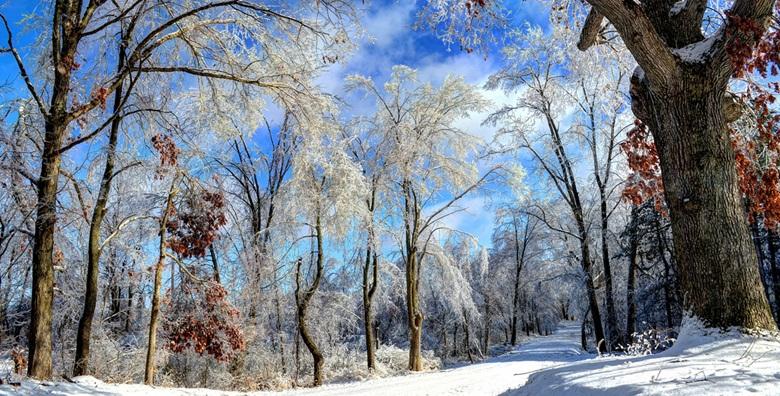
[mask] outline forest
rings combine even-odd
[[[776,391],[780,353],[780,119],[780,2],[769,0],[420,0],[407,2],[387,0],[9,0],[0,9],[0,394],[130,394],[187,388],[242,392],[295,392],[299,388],[322,387],[324,394],[562,394],[711,394]],[[646,364],[646,384],[611,371],[610,363]],[[666,383],[656,360],[666,357],[690,364]],[[707,372],[706,353],[733,366]],[[482,368],[502,382],[488,383]]]

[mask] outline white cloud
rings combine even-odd
[[[493,245],[491,239],[494,222],[494,212],[490,206],[490,197],[482,195],[475,195],[461,199],[457,206],[464,209],[449,216],[443,219],[441,222],[449,228],[469,233],[478,240],[481,245],[488,246]]]

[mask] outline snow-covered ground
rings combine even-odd
[[[608,357],[576,362],[532,375],[527,384],[508,394],[513,396],[534,395],[587,396],[592,395],[673,395],[678,396],[697,395],[780,395],[780,340],[776,336],[748,336],[735,331],[724,333],[710,329],[705,329],[695,320],[687,318],[677,341],[669,350],[653,355],[638,357]]]
[[[671,349],[659,354],[641,357],[598,357],[581,352],[579,345],[579,325],[567,322],[554,335],[532,339],[514,351],[477,364],[431,372],[281,392],[259,392],[251,395],[388,395],[395,396],[418,395],[664,395],[734,395],[741,394],[780,395],[780,342],[776,338],[744,336],[736,332],[724,334],[703,330],[694,323],[683,329],[679,340]],[[141,385],[123,385],[105,384],[91,377],[75,378],[76,383],[57,382],[51,383],[24,382],[21,387],[0,386],[0,395],[141,395],[145,396],[236,395],[240,393],[201,389],[154,388]]]

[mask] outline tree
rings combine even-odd
[[[286,111],[278,131],[274,131],[266,118],[265,123],[266,140],[262,143],[271,143],[266,151],[247,143],[243,135],[233,139],[230,149],[227,154],[221,152],[215,159],[232,185],[230,193],[238,198],[237,206],[244,213],[249,213],[248,230],[244,227],[239,231],[244,252],[248,258],[248,274],[250,281],[246,287],[251,290],[244,294],[249,302],[248,316],[256,322],[259,301],[263,301],[261,293],[266,281],[272,285],[273,300],[275,319],[274,330],[277,341],[280,363],[285,371],[284,333],[282,327],[283,317],[280,289],[281,278],[274,257],[274,227],[280,215],[278,197],[291,172],[292,160],[301,137],[293,128],[295,116]],[[270,280],[264,279],[263,275],[270,276]],[[249,234],[247,238],[243,238],[245,233]]]
[[[582,51],[607,40],[602,33],[604,19],[610,23],[638,64],[631,83],[632,111],[652,132],[658,150],[674,237],[675,255],[679,264],[681,285],[691,312],[715,327],[741,326],[747,328],[776,329],[759,278],[755,251],[750,240],[741,200],[734,156],[727,125],[732,101],[727,91],[731,78],[739,68],[739,57],[752,53],[771,18],[775,0],[752,1],[738,0],[733,3],[722,27],[705,38],[702,27],[708,4],[707,0],[689,1],[682,3],[664,0],[636,2],[612,0],[588,0],[591,9],[583,25],[578,45]],[[452,41],[458,27],[491,25],[483,15],[492,16],[501,7],[491,2],[480,2],[453,8],[448,0],[429,3],[430,21],[433,26],[445,25],[444,36]],[[460,41],[468,49],[483,42],[480,38],[489,28],[462,30]],[[555,9],[567,11],[577,4],[563,1],[555,3]],[[564,12],[562,20],[570,21]]]
[[[323,381],[324,357],[307,323],[307,311],[314,295],[317,291],[324,275],[326,254],[323,247],[327,236],[336,240],[345,237],[354,219],[361,219],[365,214],[365,209],[361,201],[366,199],[366,184],[362,173],[346,152],[346,143],[337,136],[339,128],[335,123],[325,124],[321,134],[317,134],[318,139],[308,139],[302,143],[301,149],[293,159],[293,175],[290,183],[286,186],[287,212],[310,230],[303,239],[311,239],[313,243],[310,251],[313,273],[308,274],[313,278],[307,287],[302,284],[302,266],[303,260],[299,258],[296,263],[295,296],[297,325],[300,336],[312,356],[314,364],[313,385],[318,387]]]
[[[40,174],[37,180],[37,211],[33,252],[32,310],[29,343],[29,375],[38,378],[51,377],[51,319],[54,276],[52,266],[56,220],[57,193],[62,157],[68,150],[100,134],[122,114],[102,115],[110,96],[122,87],[117,97],[128,97],[131,84],[127,80],[150,76],[163,77],[189,76],[225,94],[220,85],[251,86],[293,103],[299,94],[313,91],[296,73],[308,76],[319,66],[318,48],[327,48],[330,57],[337,60],[338,44],[345,42],[329,26],[347,21],[351,12],[349,5],[317,2],[303,5],[295,12],[283,9],[276,10],[251,2],[240,0],[215,1],[199,4],[135,0],[121,4],[114,2],[57,0],[51,2],[52,23],[48,34],[52,47],[39,73],[29,69],[14,45],[12,31],[5,17],[1,15],[8,39],[1,52],[10,53],[43,121],[45,133],[41,154]],[[122,67],[112,67],[101,61],[84,68],[78,61],[80,55],[117,40],[116,32],[127,41],[116,47],[124,49],[115,60]],[[277,54],[297,64],[296,69],[287,69],[279,73],[278,67],[259,60],[272,58],[267,54]],[[288,31],[296,31],[295,39],[284,43],[271,38]],[[82,338],[87,335],[90,308],[86,307]],[[41,84],[33,80],[38,74],[47,80]],[[315,19],[306,19],[311,9]],[[229,90],[234,95],[246,89]],[[225,103],[224,97],[211,103]],[[334,15],[341,15],[347,18],[328,18]],[[213,121],[222,121],[222,117],[213,117]],[[76,130],[72,139],[65,139]]]
[[[593,220],[587,215],[590,211],[584,194],[589,186],[587,182],[577,176],[577,157],[573,153],[572,142],[583,135],[590,144],[593,168],[599,192],[599,207],[605,207],[601,212],[602,242],[606,240],[608,214],[606,189],[612,158],[612,151],[619,129],[613,95],[618,86],[608,85],[604,87],[587,83],[584,74],[578,73],[578,59],[571,59],[571,51],[567,44],[568,32],[559,28],[554,30],[552,39],[545,36],[539,27],[516,33],[517,43],[509,46],[504,50],[508,63],[506,67],[491,77],[487,85],[491,88],[502,88],[509,91],[525,88],[516,105],[506,106],[491,115],[487,122],[502,123],[497,152],[528,152],[541,172],[552,185],[553,190],[566,205],[574,225],[571,231],[567,225],[556,226],[540,206],[529,210],[550,228],[575,239],[579,245],[579,254],[598,346],[605,349],[611,341],[605,337],[594,279],[596,275],[590,231]],[[606,163],[600,163],[598,154],[602,149],[596,141],[598,135],[604,132],[594,118],[610,120],[606,129],[608,138]],[[584,120],[584,129],[579,125],[566,129],[563,122],[567,105],[575,105],[575,117]],[[609,314],[608,327],[617,328],[611,287],[608,287],[607,302]],[[535,117],[542,118],[545,132],[537,131]],[[604,261],[605,275],[610,273],[608,256]],[[564,70],[565,76],[558,76],[558,67]],[[606,242],[601,248],[609,255]],[[606,77],[597,80],[606,83]]]
[[[523,212],[522,208],[508,207],[497,213],[497,217],[500,221],[494,231],[494,241],[502,243],[497,247],[498,251],[504,246],[511,248],[514,264],[511,309],[510,329],[511,335],[510,341],[511,345],[517,345],[518,327],[519,314],[521,301],[521,289],[522,279],[521,274],[526,262],[538,253],[532,251],[535,240],[538,236],[537,228],[540,222],[537,218]]]
[[[372,303],[379,284],[379,234],[377,214],[385,208],[381,204],[381,196],[387,188],[385,184],[388,170],[385,150],[387,145],[383,131],[382,118],[364,120],[358,117],[344,131],[351,139],[350,151],[355,161],[360,164],[364,176],[368,184],[368,195],[365,200],[367,214],[365,228],[366,233],[365,256],[362,267],[362,285],[363,317],[365,337],[367,366],[368,370],[374,370],[376,366],[375,352],[376,346],[376,337],[373,326]]]
[[[396,187],[393,193],[402,217],[403,232],[399,238],[405,273],[407,322],[410,342],[409,370],[422,371],[421,346],[424,315],[420,303],[420,271],[429,243],[439,228],[439,221],[452,214],[458,201],[484,183],[493,170],[478,178],[473,155],[477,147],[476,139],[453,125],[456,117],[462,117],[484,108],[486,103],[474,88],[459,78],[447,77],[438,89],[429,84],[417,84],[415,71],[405,66],[395,66],[391,76],[381,91],[368,77],[352,76],[349,82],[351,88],[362,90],[377,101],[377,116],[380,120],[384,139],[391,147],[385,151],[385,160],[392,171],[390,177]],[[453,198],[442,200],[438,197],[448,192]]]
[[[165,264],[167,244],[166,239],[168,231],[168,222],[174,211],[174,198],[177,192],[176,179],[179,179],[177,174],[171,184],[160,219],[159,238],[159,252],[158,259],[154,268],[154,275],[151,311],[149,325],[148,341],[145,365],[144,382],[148,385],[154,384],[155,364],[155,359],[157,340],[158,319],[160,308],[160,298],[162,279],[162,274]]]

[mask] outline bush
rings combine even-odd
[[[624,349],[628,355],[641,356],[652,354],[663,351],[671,347],[674,343],[676,339],[676,332],[672,329],[659,329],[651,328],[641,332],[632,334],[633,342]]]

